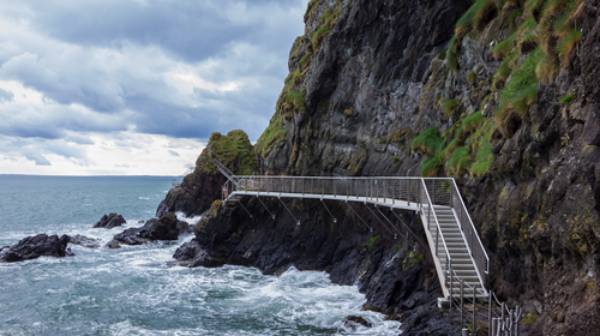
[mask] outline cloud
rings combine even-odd
[[[78,165],[94,164],[91,153],[96,150],[127,146],[138,155],[146,155],[137,148],[146,144],[133,143],[148,134],[162,140],[171,139],[171,150],[185,158],[179,146],[191,145],[187,139],[194,139],[194,151],[214,131],[226,132],[232,129],[245,129],[252,139],[256,139],[268,123],[287,72],[287,56],[294,39],[303,29],[302,19],[308,0],[210,0],[202,1],[180,0],[92,0],[88,1],[64,0],[33,1],[34,0],[0,2],[0,137],[4,137],[4,151],[8,139],[24,141],[30,147],[29,151],[11,151],[11,160],[23,160],[41,165],[58,164],[79,171]],[[165,150],[163,154],[175,159],[172,152]],[[140,136],[122,138],[124,134],[136,134]]]
[[[0,89],[0,102],[13,100],[14,99],[14,95],[11,92]]]

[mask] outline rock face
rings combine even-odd
[[[158,219],[154,218],[147,221],[142,227],[136,228],[129,228],[118,234],[113,237],[113,240],[106,245],[111,248],[118,248],[120,244],[131,245],[140,245],[149,241],[164,240],[177,240],[179,235],[188,231],[188,226],[187,222],[179,221],[174,213],[166,213]]]
[[[14,262],[38,258],[40,256],[63,257],[73,255],[67,247],[69,241],[69,237],[65,235],[61,236],[54,235],[38,234],[38,235],[27,237],[23,239],[14,245],[0,249],[0,261],[9,262]]]
[[[533,335],[590,335],[600,328],[600,122],[600,89],[596,82],[600,71],[600,0],[569,1],[503,1],[317,0],[311,1],[305,16],[306,32],[294,42],[289,61],[290,71],[270,124],[254,147],[260,162],[260,173],[302,175],[442,175],[455,177],[491,259],[490,285],[500,298],[526,307],[523,330]],[[259,203],[243,201],[256,220],[252,222],[234,204],[219,210],[200,224],[196,238],[178,255],[197,264],[235,263],[253,265],[273,274],[288,266],[329,271],[334,281],[346,284],[357,280],[368,299],[368,306],[393,314],[400,314],[408,335],[423,333],[446,334],[435,322],[445,318],[431,310],[435,297],[433,269],[427,262],[416,262],[415,268],[399,268],[406,260],[409,265],[415,253],[428,254],[414,239],[404,244],[405,252],[396,256],[395,244],[384,239],[374,242],[373,253],[360,252],[373,233],[361,229],[361,223],[343,206],[333,211],[336,218],[345,220],[333,225],[324,209],[309,202],[294,203],[294,214],[311,214],[298,229],[276,202],[267,204],[277,219],[271,222]],[[211,200],[219,198],[219,189],[207,189],[203,210],[209,209]],[[363,217],[376,225],[374,217],[366,212]]]
[[[158,207],[156,215],[159,217],[169,212],[183,212],[190,216],[201,214],[210,207],[213,200],[217,199],[221,193],[221,187],[226,180],[211,162],[211,157],[216,157],[234,172],[241,174],[251,174],[257,170],[257,159],[252,146],[247,136],[243,131],[230,131],[226,136],[215,132],[211,137],[209,143],[197,160],[195,170],[184,178],[180,185],[176,186],[170,190],[165,198]]]
[[[97,228],[106,228],[108,229],[120,226],[126,223],[126,221],[122,215],[115,213],[109,213],[111,214],[106,214],[92,227]]]

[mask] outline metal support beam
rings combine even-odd
[[[378,206],[374,206],[374,207],[377,211],[384,219],[389,225],[394,234],[394,240],[398,239],[399,234],[401,234],[401,233],[396,227],[392,221],[380,210]]]
[[[267,212],[274,221],[276,217],[271,211],[270,211],[266,205],[260,198],[257,194],[256,197],[259,202]]]
[[[249,217],[250,219],[254,220],[254,217],[247,208],[242,202],[240,198],[239,204],[241,207],[246,213]]]
[[[285,203],[281,198],[282,197],[276,197],[283,206],[288,213],[294,220],[295,221],[297,226],[300,226],[301,223],[299,219],[295,216],[294,215]]]
[[[337,219],[333,214],[331,210],[330,210],[326,204],[323,199],[320,199],[320,201],[327,212],[330,216],[331,218],[332,216],[333,223],[337,223]]]
[[[360,223],[362,223],[365,228],[366,228],[371,232],[373,232],[373,230],[371,226],[359,215],[351,205],[349,202],[346,202],[347,205],[353,214],[358,218]]]
[[[379,217],[376,212],[372,210],[369,204],[365,204],[365,206],[372,216],[376,218],[377,222],[379,222],[381,225],[389,235],[395,236],[395,233],[387,227],[387,226]]]

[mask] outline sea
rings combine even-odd
[[[257,268],[226,266],[219,268],[189,268],[176,265],[171,257],[178,246],[194,237],[187,235],[174,242],[159,242],[116,249],[70,246],[74,256],[59,258],[46,257],[18,263],[0,263],[0,335],[183,335],[230,335],[234,336],[269,335],[399,335],[401,326],[399,322],[385,319],[382,314],[361,309],[367,299],[355,286],[334,285],[325,272],[303,271],[291,268],[279,276],[263,275]],[[125,228],[139,226],[154,215],[157,206],[172,185],[179,182],[179,177],[112,176],[84,177],[0,175],[0,246],[10,245],[27,236],[40,233],[55,234],[80,234],[100,240],[102,246]],[[127,218],[126,226],[110,229],[93,229],[93,225],[104,213],[117,212]],[[344,322],[347,316],[361,316],[372,326],[351,326]],[[178,216],[193,225],[199,218],[187,218],[183,213]]]

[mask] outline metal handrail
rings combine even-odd
[[[445,253],[447,257],[447,262],[450,266],[451,264],[451,257],[446,243],[444,237],[442,233],[441,227],[437,218],[436,212],[425,184],[424,179],[422,179],[422,185],[424,189],[425,194],[426,194],[429,207],[433,214],[433,217],[443,245]],[[436,249],[437,251],[437,247],[436,245]],[[438,257],[439,259],[439,256],[435,256]],[[437,246],[437,241],[436,244]]]
[[[458,189],[458,187],[454,178],[451,178],[453,190],[456,194],[459,200],[463,210],[465,214],[473,234],[471,236],[465,237],[471,248],[477,246],[478,248],[484,259],[484,270],[485,274],[489,274],[489,257],[478,234],[470,215],[468,209],[467,209],[461,194]],[[471,241],[473,236],[476,238],[476,245]],[[462,220],[460,222],[462,228],[463,224]],[[458,218],[462,219],[462,216]],[[474,251],[471,249],[472,253]]]

